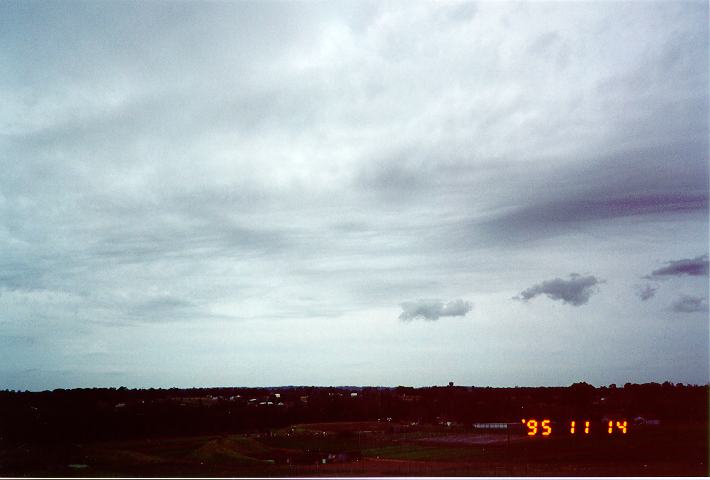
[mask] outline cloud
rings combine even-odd
[[[681,313],[708,312],[708,304],[706,298],[688,295],[683,295],[673,303],[671,307],[672,311]]]
[[[706,158],[707,140],[701,139],[681,144],[674,144],[659,148],[643,146],[606,154],[580,154],[589,161],[560,166],[554,165],[531,174],[527,185],[517,186],[526,195],[518,198],[512,197],[499,202],[508,207],[498,209],[487,219],[472,218],[465,233],[481,230],[492,238],[504,238],[508,242],[524,242],[532,239],[552,237],[609,220],[642,217],[647,219],[680,217],[689,215],[708,216],[708,163],[697,159]],[[668,162],[669,157],[683,164],[676,172]],[[555,189],[541,188],[545,184],[555,184]],[[512,184],[504,190],[513,190]],[[541,185],[535,189],[529,185]],[[639,165],[645,166],[639,171]]]
[[[637,293],[641,300],[645,301],[655,296],[655,295],[659,287],[652,285],[648,284],[643,286],[638,286]]]
[[[551,277],[550,265],[568,265],[581,257],[598,272],[617,272],[609,264],[645,265],[649,258],[667,259],[679,244],[703,254],[707,243],[708,168],[707,7],[701,4],[618,5],[613,13],[593,2],[521,6],[503,2],[417,2],[399,5],[381,2],[217,3],[106,3],[101,10],[84,1],[70,10],[53,3],[0,2],[0,44],[7,46],[0,58],[0,275],[0,333],[40,339],[12,354],[15,367],[73,368],[86,345],[108,342],[105,368],[143,369],[146,383],[176,383],[182,378],[224,382],[197,371],[211,359],[219,366],[213,343],[194,341],[204,332],[219,331],[216,342],[244,341],[256,348],[262,332],[288,325],[305,343],[310,323],[324,317],[338,317],[336,332],[349,327],[425,292],[464,292],[475,284],[478,296],[502,294],[481,322],[494,326],[509,313],[504,300],[526,287],[517,284],[521,267],[533,275],[529,285]],[[431,319],[468,311],[465,301],[414,301],[402,308],[403,319]],[[292,351],[299,359],[314,359],[320,343],[306,343],[296,352],[290,339],[259,381],[293,382],[282,369]],[[385,353],[388,367],[408,369],[401,329],[392,328]],[[245,349],[230,369],[213,369],[243,380],[251,356]],[[135,358],[147,358],[161,342],[159,365],[130,367]],[[606,303],[583,313],[613,320]],[[49,374],[5,387],[59,381]],[[408,328],[412,341],[431,342],[421,330]],[[331,367],[335,379],[343,376],[342,364],[318,361]],[[516,355],[524,379],[530,358]],[[526,381],[502,377],[496,365],[494,381]],[[452,332],[463,349],[468,335]],[[325,368],[314,381],[326,382],[330,373]],[[79,342],[69,355],[66,342]]]
[[[683,259],[665,262],[669,265],[668,266],[655,270],[646,278],[659,278],[675,276],[707,276],[709,269],[708,255],[703,255],[690,259]]]
[[[420,300],[409,302],[405,302],[401,304],[402,312],[399,317],[402,321],[410,321],[419,318],[431,321],[437,320],[441,317],[465,316],[472,308],[472,303],[459,299],[455,299],[445,304],[440,300],[426,300],[420,299]]]
[[[515,299],[526,301],[539,295],[544,294],[549,298],[553,300],[560,300],[564,303],[576,306],[580,306],[587,303],[591,295],[595,291],[594,287],[604,281],[592,276],[582,276],[576,273],[572,273],[569,280],[558,278],[548,280],[533,286],[521,292]]]

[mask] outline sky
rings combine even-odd
[[[700,1],[595,2],[161,2],[9,1],[0,3],[0,389],[40,390],[57,388],[324,385],[395,385],[562,386],[581,381],[599,385],[666,381],[701,384],[709,381],[708,260],[708,4]]]

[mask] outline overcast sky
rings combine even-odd
[[[705,384],[708,380],[708,5],[702,1],[505,3],[229,2],[4,2],[0,2],[0,388],[35,390],[84,386],[431,385],[561,385],[664,381]]]

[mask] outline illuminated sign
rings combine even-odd
[[[527,427],[527,435],[532,437],[537,436],[549,436],[553,434],[553,425],[551,419],[545,419],[541,420],[535,419],[522,419],[522,423]],[[566,431],[571,435],[589,435],[594,430],[602,431],[602,428],[593,428],[591,420],[582,420],[580,423],[576,420],[570,420],[567,427],[562,428],[562,431]],[[628,428],[628,424],[627,420],[609,420],[604,424],[607,435],[617,434],[627,434]]]

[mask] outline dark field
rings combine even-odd
[[[27,444],[4,450],[0,456],[1,474],[5,476],[201,476],[424,475],[440,476],[451,475],[559,475],[602,476],[649,475],[658,476],[707,475],[707,426],[702,424],[679,424],[632,430],[625,436],[610,437],[601,435],[588,437],[530,438],[520,431],[510,436],[504,433],[481,433],[470,430],[431,425],[427,426],[395,425],[407,431],[390,433],[391,422],[338,422],[329,424],[298,425],[264,434],[170,437],[136,440],[62,444]]]
[[[36,392],[0,392],[0,476],[200,476],[480,476],[708,476],[708,387],[666,383],[601,387],[580,383],[568,387],[510,388],[466,387],[308,387],[177,389],[83,389]],[[607,431],[609,419],[628,420],[628,431]],[[536,436],[530,437],[522,419],[541,422]],[[552,435],[542,436],[544,418],[551,419]],[[570,432],[570,420],[578,422],[575,435]],[[584,434],[583,423],[590,420],[590,434]]]

